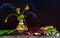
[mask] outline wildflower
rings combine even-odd
[[[26,4],[25,10],[29,10],[29,6],[27,5]]]
[[[22,10],[20,8],[16,8],[17,13],[20,14],[20,10]]]
[[[20,17],[19,15],[17,19],[19,20],[24,19],[24,15],[21,15]]]

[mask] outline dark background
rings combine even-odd
[[[9,1],[6,1],[6,0],[0,0],[0,4],[3,4],[3,3],[10,3],[16,6],[16,7],[23,7],[26,3],[33,2],[35,5],[36,6],[36,10],[34,12],[36,12],[36,13],[38,17],[37,18],[34,18],[31,16],[28,15],[28,16],[26,20],[27,21],[27,25],[33,27],[34,26],[40,25],[40,28],[42,26],[51,24],[55,27],[60,31],[59,29],[60,29],[60,17],[59,17],[60,15],[59,15],[60,14],[59,11],[60,9],[59,9],[59,2],[57,0],[31,0],[29,1],[29,0],[9,0]],[[6,18],[7,15],[11,14],[11,13],[15,13],[15,11],[14,10],[11,10],[9,8],[4,8],[2,10],[0,10],[0,15],[1,15],[0,17],[2,20],[0,20],[1,22],[0,22],[0,27],[1,27],[1,29],[10,29],[11,28],[12,29],[13,27],[16,28],[16,25],[18,24],[18,22],[15,16],[10,17],[10,19],[7,24],[6,24],[3,22],[4,18]],[[31,11],[33,11],[31,7]],[[13,19],[11,20],[11,18]],[[3,16],[1,17],[1,16]],[[13,18],[13,17],[15,17]],[[15,19],[14,18],[15,18]],[[41,24],[41,25],[40,24]]]

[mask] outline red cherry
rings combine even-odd
[[[30,31],[31,34],[33,34],[33,31]]]
[[[23,33],[26,35],[28,35],[28,32]]]

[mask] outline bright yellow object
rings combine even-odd
[[[28,30],[28,27],[26,26],[25,30]]]
[[[20,14],[20,10],[22,9],[18,8],[16,10],[18,14]]]
[[[24,19],[24,15],[21,15],[20,17],[19,15],[17,19],[19,20]]]
[[[26,4],[25,10],[29,10],[29,6],[27,5]]]

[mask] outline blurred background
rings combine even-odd
[[[56,0],[0,0],[0,5],[4,3],[9,3],[15,6],[16,8],[19,7],[22,9],[26,4],[30,5],[30,9],[29,11],[34,13],[38,16],[37,17],[33,17],[32,15],[27,14],[27,16],[26,21],[28,26],[35,27],[39,25],[40,25],[40,27],[44,26],[45,25],[50,25],[50,24],[54,26],[55,27],[60,31],[59,27],[60,29],[60,19],[59,15],[60,17],[59,13],[60,15],[59,10],[59,2]],[[0,29],[11,29],[16,28],[16,27],[18,23],[18,22],[15,16],[11,16],[9,19],[7,24],[5,24],[3,20],[10,14],[15,13],[16,13],[15,9],[12,10],[6,7],[1,9],[0,10]],[[30,3],[31,4],[35,7],[31,7]]]

